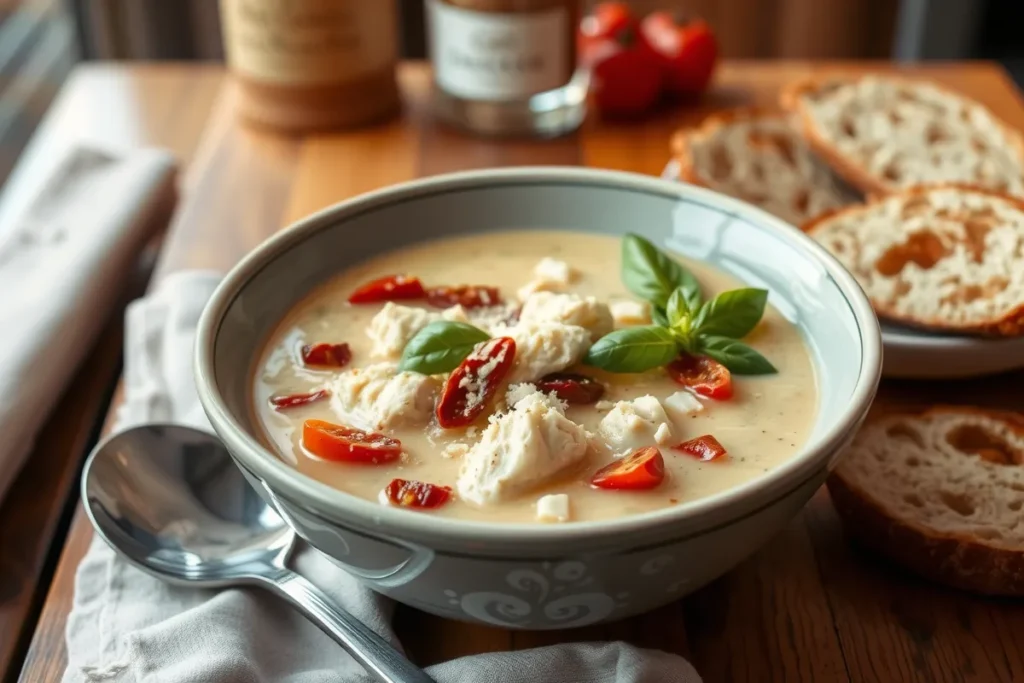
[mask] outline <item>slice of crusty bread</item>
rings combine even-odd
[[[983,105],[929,83],[875,76],[855,78],[798,81],[783,91],[781,104],[798,118],[800,131],[819,155],[853,186],[868,194],[882,194],[918,185],[948,182],[965,183],[1016,194],[1024,194],[1024,137],[1000,121]]]
[[[737,110],[729,113],[708,117],[699,128],[677,132],[672,141],[673,156],[678,165],[680,179],[707,187],[754,204],[797,226],[824,212],[850,203],[858,199],[813,153],[808,145],[789,123],[785,115],[751,110]]]
[[[961,333],[1014,336],[1024,333],[1024,200],[981,189],[951,185],[915,188],[834,212],[805,224],[804,230],[825,247],[857,278],[880,317],[909,325]]]
[[[871,418],[861,430],[827,482],[832,500],[849,534],[911,570],[936,581],[967,590],[994,595],[1024,595],[1024,418],[1017,414],[971,408],[938,407],[919,415],[893,415]]]

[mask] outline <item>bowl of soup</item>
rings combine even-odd
[[[568,628],[619,619],[675,600],[723,574],[764,544],[796,514],[818,488],[865,416],[880,380],[879,324],[858,285],[833,258],[799,231],[762,211],[708,190],[632,174],[571,168],[517,168],[440,176],[383,189],[330,207],[285,229],[249,254],[224,279],[203,313],[197,338],[195,372],[200,397],[212,425],[251,484],[304,540],[372,588],[406,604],[443,616],[514,628]]]

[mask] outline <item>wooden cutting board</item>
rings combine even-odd
[[[1015,635],[1024,633],[1024,604],[979,599],[927,584],[848,545],[824,488],[786,529],[735,570],[690,597],[646,615],[609,625],[564,632],[525,633],[443,620],[400,607],[395,624],[408,652],[422,665],[479,652],[527,648],[565,641],[623,639],[639,645],[678,652],[689,658],[707,682],[887,681],[1024,681],[1024,649]],[[198,267],[225,269],[277,228],[309,213],[359,193],[417,177],[458,170],[524,164],[578,164],[658,175],[668,160],[668,138],[677,127],[694,124],[713,111],[737,105],[773,106],[779,87],[791,79],[829,70],[847,72],[890,71],[892,64],[736,63],[723,65],[714,92],[698,106],[667,111],[641,123],[612,125],[590,120],[579,134],[554,141],[496,141],[473,138],[435,124],[429,116],[429,72],[421,65],[406,65],[401,78],[408,105],[404,118],[387,125],[342,134],[286,139],[238,127],[228,90],[214,112],[187,186],[184,204],[166,242],[159,272]],[[71,576],[91,532],[79,513],[43,615],[22,681],[37,681],[62,668],[61,634],[71,592]],[[939,400],[1024,410],[1023,373],[986,380],[935,383],[885,382],[879,406],[918,404]],[[913,68],[908,73],[932,79],[984,102],[1011,125],[1024,129],[1024,105],[1002,70],[989,64],[954,64]]]

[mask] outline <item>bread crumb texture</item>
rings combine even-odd
[[[712,117],[699,129],[679,136],[676,146],[683,178],[756,205],[797,226],[824,212],[850,203],[854,197],[848,190],[843,189],[834,175],[814,154],[784,116],[737,113],[727,117]]]
[[[867,499],[888,517],[918,529],[927,535],[963,539],[990,547],[1020,551],[1024,549],[1024,420],[1015,416],[969,409],[934,409],[920,416],[891,416],[870,421],[860,432],[835,472],[857,494]]]
[[[855,80],[833,81],[802,90],[794,102],[810,137],[872,180],[872,185],[892,191],[917,185],[945,182],[969,183],[1015,194],[1024,194],[1024,145],[1019,134],[1001,123],[982,104],[924,82],[867,76]]]
[[[1013,197],[963,186],[939,186],[912,190],[843,210],[804,226],[807,232],[826,248],[857,278],[880,316],[908,324],[955,331],[1003,335],[1019,335],[1024,329],[1024,203]]]

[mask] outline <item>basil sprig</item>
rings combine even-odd
[[[604,336],[591,347],[585,359],[587,364],[612,372],[625,373],[641,372],[668,364],[682,352],[710,357],[726,366],[732,373],[751,375],[776,373],[774,366],[754,349],[738,340],[751,332],[763,316],[768,294],[765,289],[743,288],[724,292],[705,302],[698,281],[681,264],[659,250],[647,240],[635,234],[628,234],[622,242],[622,279],[628,289],[651,304],[653,325],[624,328]]]
[[[399,371],[412,371],[427,375],[446,373],[455,369],[472,351],[476,345],[491,338],[486,332],[466,323],[450,321],[437,321],[429,324],[420,330],[405,346],[399,365]]]

